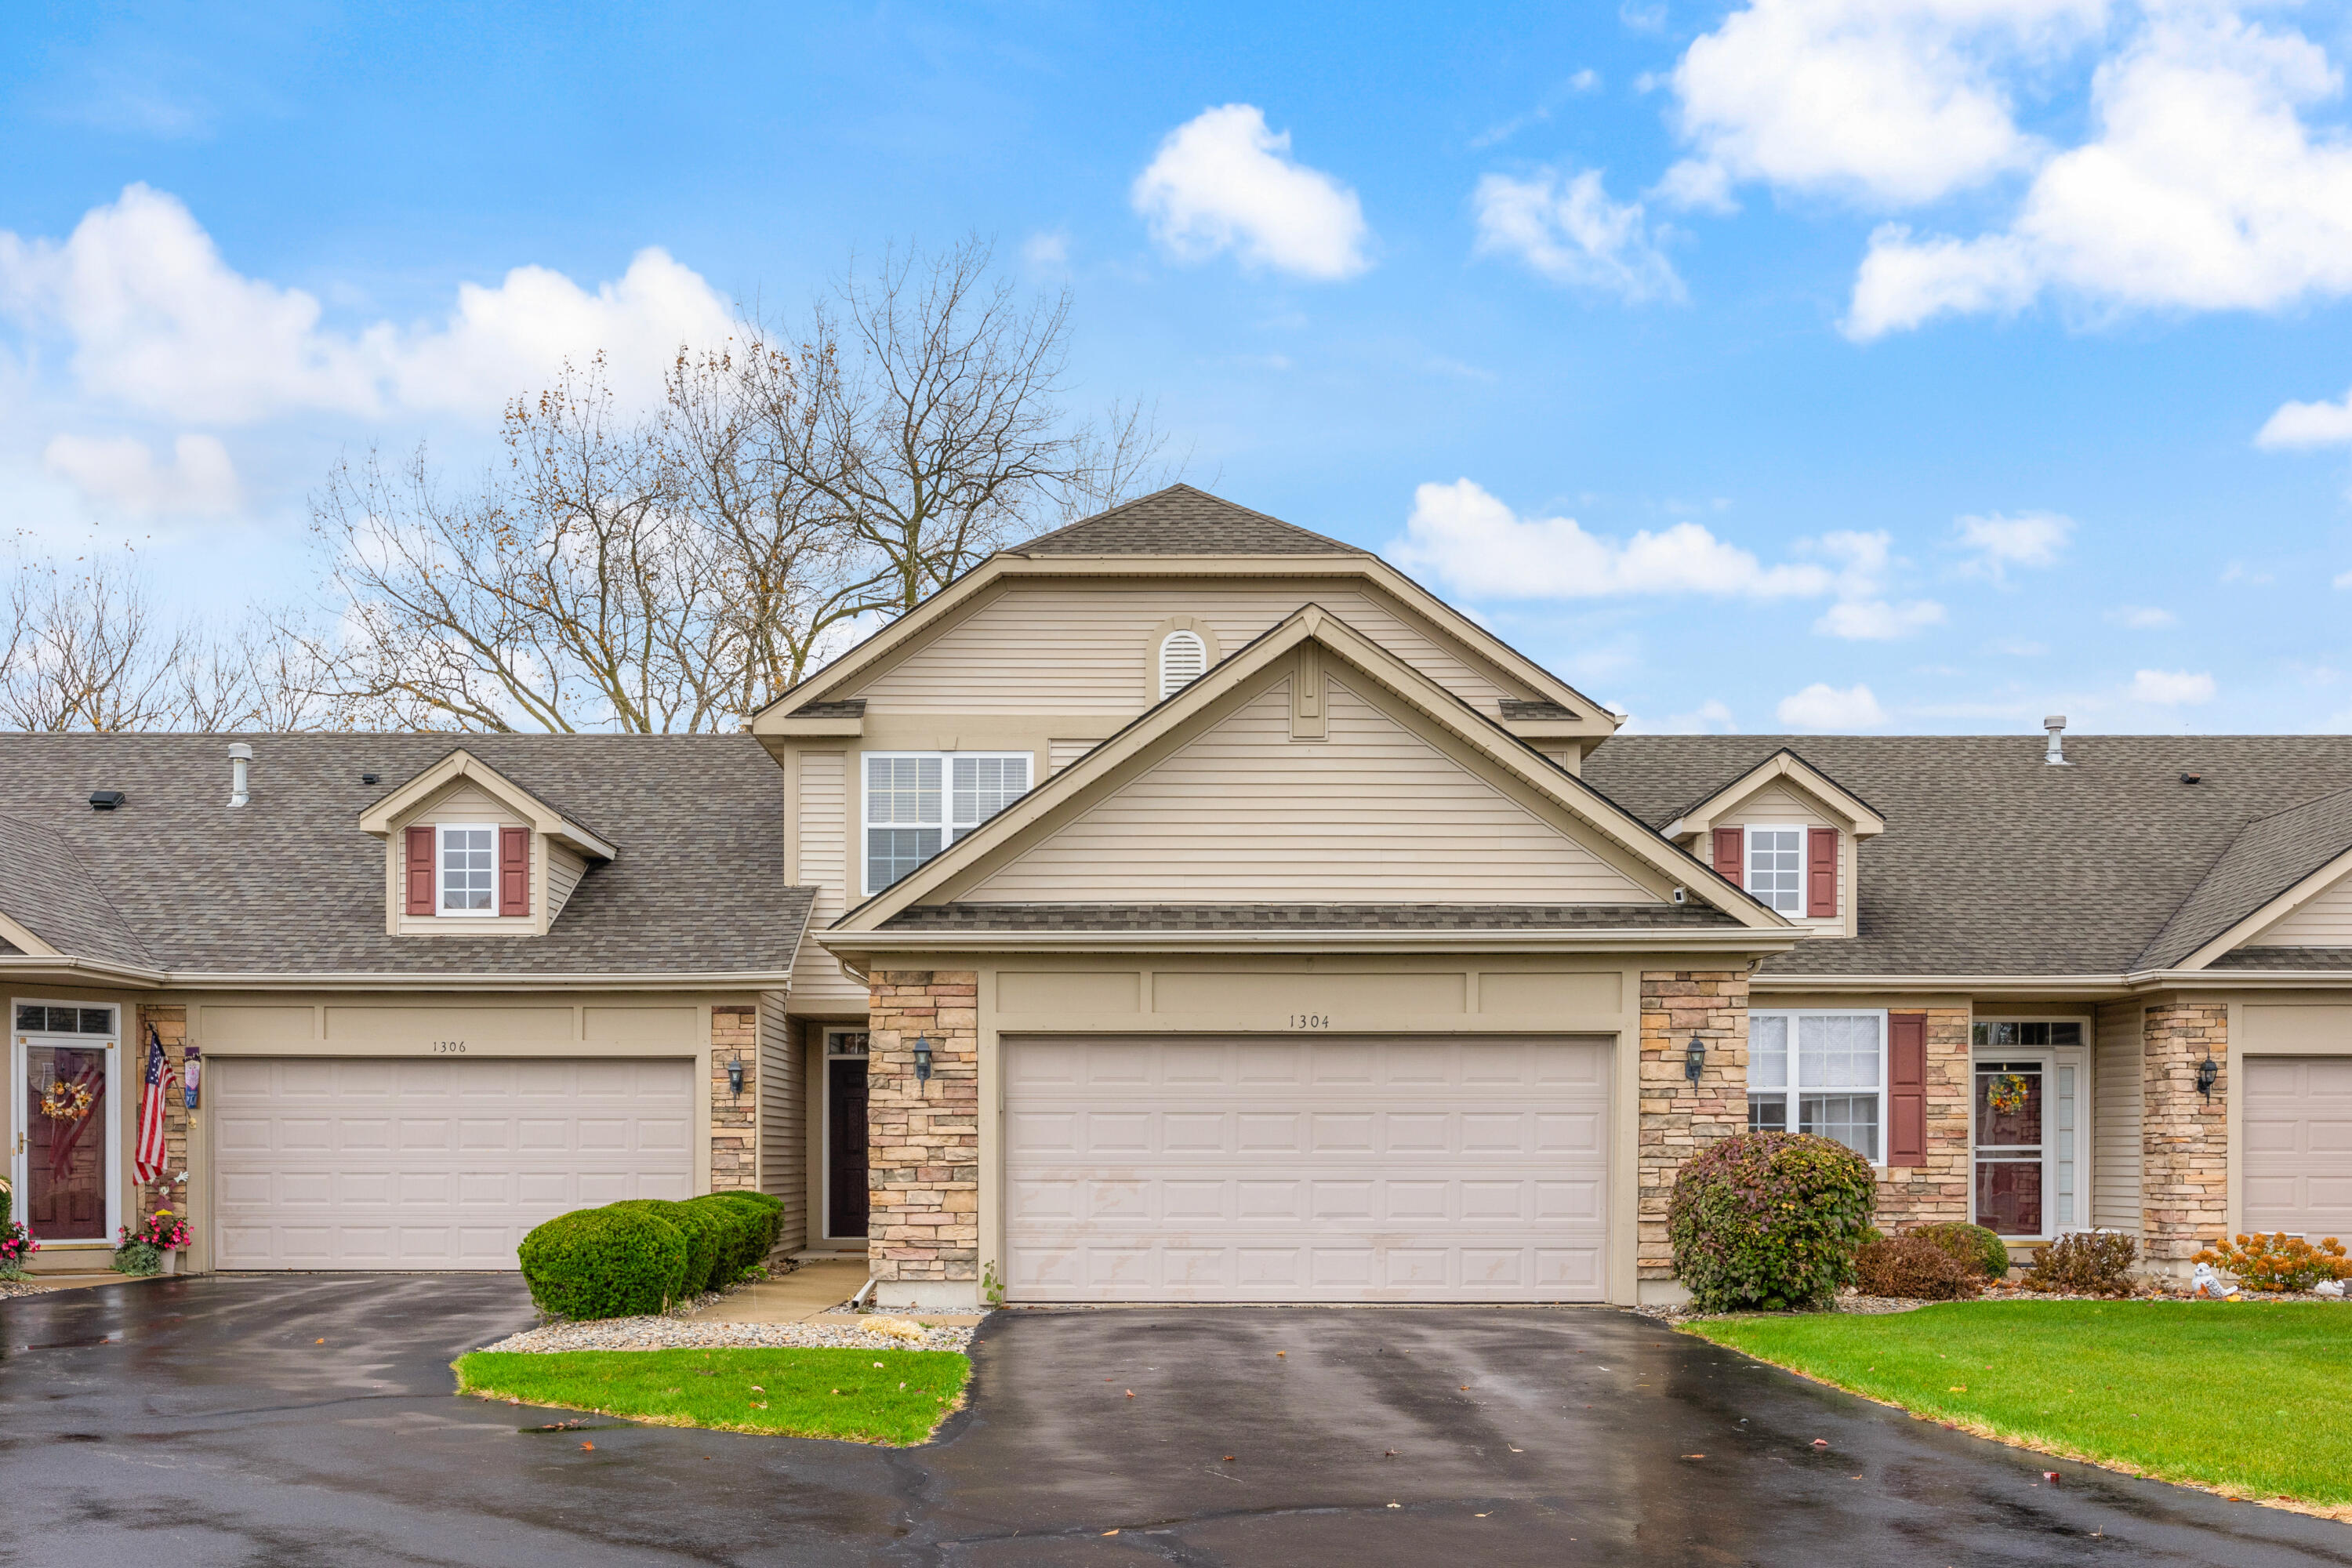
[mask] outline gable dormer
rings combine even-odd
[[[363,813],[360,827],[384,842],[386,929],[392,935],[535,937],[548,933],[584,875],[618,857],[613,845],[461,748],[398,787]]]
[[[1729,880],[1801,927],[1820,935],[1853,937],[1858,934],[1859,841],[1884,832],[1886,824],[1870,805],[1785,747],[1683,811],[1664,831]]]

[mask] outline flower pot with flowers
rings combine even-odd
[[[38,1249],[38,1243],[23,1225],[14,1220],[12,1215],[13,1189],[5,1178],[0,1178],[0,1279],[16,1280],[25,1278],[24,1261]]]
[[[191,1243],[193,1234],[184,1217],[169,1209],[159,1209],[148,1215],[136,1232],[127,1226],[120,1228],[120,1237],[111,1266],[116,1270],[134,1277],[178,1272],[178,1253]]]

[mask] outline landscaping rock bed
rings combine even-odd
[[[887,1333],[863,1326],[864,1320],[849,1318],[778,1324],[690,1321],[665,1315],[577,1322],[559,1321],[513,1335],[481,1349],[495,1352],[623,1351],[680,1348],[847,1348],[871,1350],[966,1351],[974,1331],[969,1325],[925,1328],[919,1338]]]
[[[44,1289],[42,1286],[29,1279],[22,1280],[0,1279],[0,1300],[39,1293]]]

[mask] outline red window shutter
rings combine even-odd
[[[530,828],[503,826],[499,830],[499,915],[527,915],[530,911]]]
[[[1896,1013],[1888,1015],[1890,1114],[1887,1164],[1896,1167],[1919,1167],[1927,1164],[1926,1103],[1926,1015],[1921,1013]]]
[[[1837,864],[1839,849],[1839,831],[1833,828],[1811,828],[1808,833],[1807,913],[1809,917],[1830,917],[1837,914]]]
[[[1744,887],[1743,865],[1744,830],[1737,827],[1715,829],[1713,833],[1713,866],[1715,870],[1735,885]]]
[[[429,825],[411,826],[405,830],[405,912],[410,915],[432,915],[435,911],[435,877],[436,829]]]

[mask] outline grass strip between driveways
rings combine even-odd
[[[2302,1303],[2014,1301],[1946,1303],[1885,1316],[1832,1313],[1707,1319],[1685,1325],[1691,1332],[1837,1386],[1973,1430],[2164,1479],[2198,1483],[2236,1497],[2290,1500],[2333,1510],[2352,1502],[2352,1426],[2343,1415],[2352,1387],[2352,1305]]]
[[[533,1405],[586,1410],[657,1425],[698,1426],[740,1432],[835,1438],[897,1446],[923,1443],[948,1414],[960,1407],[971,1364],[964,1355],[951,1352],[807,1348],[729,1348],[469,1353],[453,1363],[461,1393]]]

